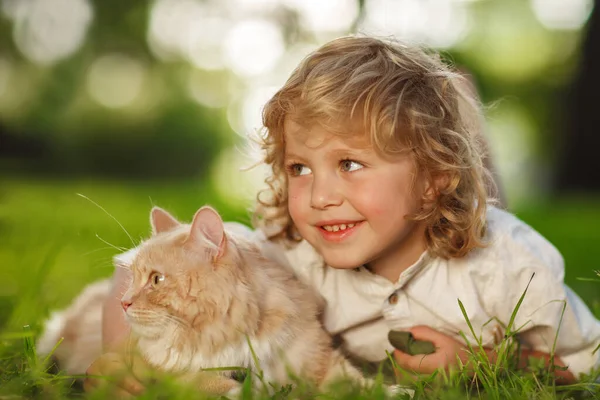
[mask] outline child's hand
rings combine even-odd
[[[117,398],[123,399],[132,398],[142,393],[145,388],[141,381],[141,377],[148,375],[149,369],[143,361],[139,357],[131,356],[127,357],[119,353],[105,353],[92,363],[86,372],[86,378],[84,382],[84,389],[86,392],[98,389],[109,385],[113,385],[112,392]]]
[[[427,326],[416,326],[409,330],[417,340],[429,341],[433,343],[436,349],[434,353],[426,355],[418,355],[412,356],[397,350],[393,351],[398,366],[404,369],[420,373],[431,373],[438,369],[446,369],[457,364],[457,355],[464,363],[468,357],[465,345],[446,335]]]

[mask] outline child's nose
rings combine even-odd
[[[311,196],[311,207],[317,209],[324,209],[330,206],[340,205],[343,201],[343,197],[339,191],[334,179],[319,178],[321,179],[314,178]]]

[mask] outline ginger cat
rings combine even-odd
[[[314,292],[296,279],[292,271],[262,256],[257,244],[226,229],[219,214],[210,207],[204,207],[197,211],[191,224],[182,224],[165,211],[156,207],[151,210],[152,237],[142,244],[132,263],[133,280],[122,299],[122,306],[137,343],[137,348],[147,362],[157,368],[172,372],[197,371],[207,368],[238,366],[262,370],[265,381],[281,384],[290,383],[290,374],[320,386],[337,379],[348,377],[362,381],[362,375],[333,347],[331,338],[320,323],[318,301]],[[259,366],[255,365],[252,349],[259,360]],[[232,380],[230,388],[234,390],[239,384]]]
[[[206,373],[203,369],[221,367],[250,367],[255,373],[260,367],[265,381],[283,385],[291,382],[291,377],[296,377],[320,387],[339,379],[349,378],[361,383],[366,382],[361,373],[348,362],[338,350],[333,349],[331,338],[320,322],[320,297],[298,280],[290,269],[263,256],[260,246],[232,226],[225,225],[217,212],[208,206],[197,211],[191,224],[182,224],[164,210],[154,207],[151,212],[152,236],[137,248],[130,267],[133,278],[120,302],[132,332],[126,352],[133,350],[157,370],[178,374],[184,382],[196,384],[200,389],[217,394],[236,394],[241,386],[228,372]],[[58,346],[71,347],[72,338]],[[98,355],[95,348],[89,355],[93,361]],[[253,350],[260,365],[255,365]],[[58,362],[70,361],[63,356]],[[108,296],[108,289],[101,295]],[[94,326],[100,330],[100,323]]]

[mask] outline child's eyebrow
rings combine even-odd
[[[340,147],[329,150],[324,156],[328,158],[353,157],[363,157],[372,154],[372,149],[365,147]],[[305,157],[294,152],[285,150],[284,159],[294,159],[303,160]]]
[[[293,152],[285,151],[284,155],[284,159],[286,160],[291,159],[298,159],[302,160],[303,158],[303,157]]]
[[[360,148],[362,149],[354,148],[340,148],[338,149],[334,149],[329,152],[328,155],[335,158],[338,157],[359,157],[367,155],[365,154],[370,154],[370,149],[366,148]]]

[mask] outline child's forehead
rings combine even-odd
[[[284,125],[284,139],[286,147],[306,147],[315,149],[332,143],[353,149],[364,150],[372,148],[369,138],[366,134],[350,127],[337,127],[334,129],[328,129],[321,125],[316,123],[310,124],[304,124],[290,118],[286,118]]]

